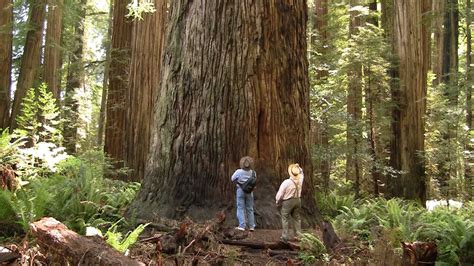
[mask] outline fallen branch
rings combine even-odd
[[[63,224],[53,218],[46,217],[34,223],[30,224],[30,228],[33,236],[37,238],[37,242],[41,248],[53,256],[54,262],[61,264],[84,265],[144,265],[127,257],[109,246],[101,239],[91,239],[80,235],[69,229]]]
[[[298,251],[286,250],[273,250],[269,249],[268,252],[269,256],[279,256],[283,255],[284,256],[298,256],[299,254],[299,252]]]
[[[297,245],[289,242],[288,243],[278,242],[258,242],[239,240],[232,240],[222,239],[221,241],[223,244],[234,245],[249,247],[255,249],[275,249],[294,250],[298,250],[301,248]]]

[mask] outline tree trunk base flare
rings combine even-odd
[[[211,219],[214,213],[223,212],[227,218],[225,221],[225,225],[234,227],[238,225],[238,221],[236,215],[235,190],[233,190],[233,197],[216,202],[208,202],[201,204],[194,204],[192,203],[187,206],[175,206],[166,202],[146,200],[147,194],[152,194],[150,190],[146,195],[139,195],[138,198],[127,211],[126,216],[132,219],[138,220],[144,223],[149,222],[156,222],[164,217],[175,220],[183,220],[189,216],[194,222],[203,223]],[[275,204],[275,197],[277,190],[270,184],[262,182],[258,179],[271,179],[257,168],[258,180],[257,186],[253,193],[254,195],[254,212],[257,229],[280,229],[282,225],[280,211]],[[306,198],[302,198],[302,211],[301,216],[302,228],[313,228],[317,223],[318,219],[322,219],[313,202],[309,202]]]
[[[436,260],[437,256],[437,247],[436,243],[432,242],[415,242],[411,243],[405,242],[401,243],[403,250],[403,266],[420,265],[435,265]]]
[[[46,254],[52,255],[53,260],[60,264],[85,265],[144,265],[127,257],[106,244],[102,239],[93,239],[79,235],[73,231],[68,229],[66,226],[53,218],[45,217],[38,221],[30,224],[30,228],[33,236],[37,238],[37,242],[40,247],[46,251]]]

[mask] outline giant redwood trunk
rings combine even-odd
[[[123,163],[125,150],[125,134],[126,130],[125,126],[127,107],[126,98],[128,91],[128,78],[130,63],[130,52],[132,28],[132,23],[126,16],[128,13],[127,5],[131,2],[128,0],[114,0],[112,41],[111,50],[111,59],[109,73],[109,83],[107,100],[106,115],[105,142],[104,151],[118,163],[114,165],[118,168],[123,167]]]
[[[127,167],[133,170],[131,177],[132,180],[139,181],[143,179],[146,160],[148,155],[153,117],[153,109],[155,97],[158,89],[161,69],[161,63],[163,48],[166,18],[166,0],[154,0],[156,12],[143,15],[143,20],[138,20],[134,22],[134,26],[131,47],[130,88],[127,100],[128,112],[127,116],[125,161]]]
[[[49,0],[48,3],[47,28],[46,33],[46,41],[44,61],[44,80],[50,90],[59,104],[60,72],[61,67],[60,62],[61,51],[60,46],[61,40],[62,18],[63,0]]]
[[[8,128],[9,120],[11,76],[12,64],[12,39],[13,1],[11,0],[0,0],[0,63],[1,61],[0,67],[0,129]]]
[[[239,159],[246,154],[254,157],[259,184],[254,192],[257,227],[280,227],[280,222],[274,202],[276,191],[281,181],[288,176],[287,169],[289,163],[298,161],[305,171],[303,194],[306,209],[312,210],[313,185],[309,149],[309,93],[306,52],[306,28],[307,12],[306,1],[258,1],[248,0],[196,1],[182,0],[171,2],[160,86],[155,105],[151,149],[141,190],[130,212],[142,218],[152,218],[156,215],[178,218],[188,215],[198,220],[212,217],[217,210],[228,209],[232,214],[229,220],[235,222],[235,185],[231,183],[230,176],[238,167]]]
[[[423,158],[424,144],[424,118],[426,106],[427,72],[429,65],[429,51],[428,26],[423,16],[432,7],[429,0],[412,0],[408,1],[393,1],[393,33],[392,37],[394,54],[398,59],[398,64],[394,73],[398,74],[399,82],[392,84],[392,95],[395,105],[392,114],[392,133],[390,162],[392,167],[399,172],[396,177],[392,177],[390,184],[391,195],[420,201],[424,204],[426,197],[426,188]]]
[[[26,36],[26,41],[23,54],[21,60],[21,64],[12,109],[10,120],[10,130],[16,129],[16,119],[20,112],[22,101],[26,94],[27,90],[33,87],[35,78],[37,77],[37,71],[40,65],[41,46],[43,33],[43,27],[46,14],[46,4],[47,0],[39,0],[35,1],[31,1],[30,8],[29,25],[29,29]]]

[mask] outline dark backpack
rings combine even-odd
[[[252,170],[252,174],[250,178],[243,184],[240,185],[240,186],[245,193],[251,193],[255,187],[257,182],[256,175],[255,176],[255,171]]]

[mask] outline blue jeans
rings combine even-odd
[[[247,214],[247,219],[248,225],[250,229],[254,229],[256,225],[255,224],[254,211],[253,204],[254,206],[253,192],[251,193],[246,193],[239,187],[238,187],[236,192],[237,210],[237,218],[239,222],[239,227],[244,228],[246,228],[246,221],[245,217]]]

